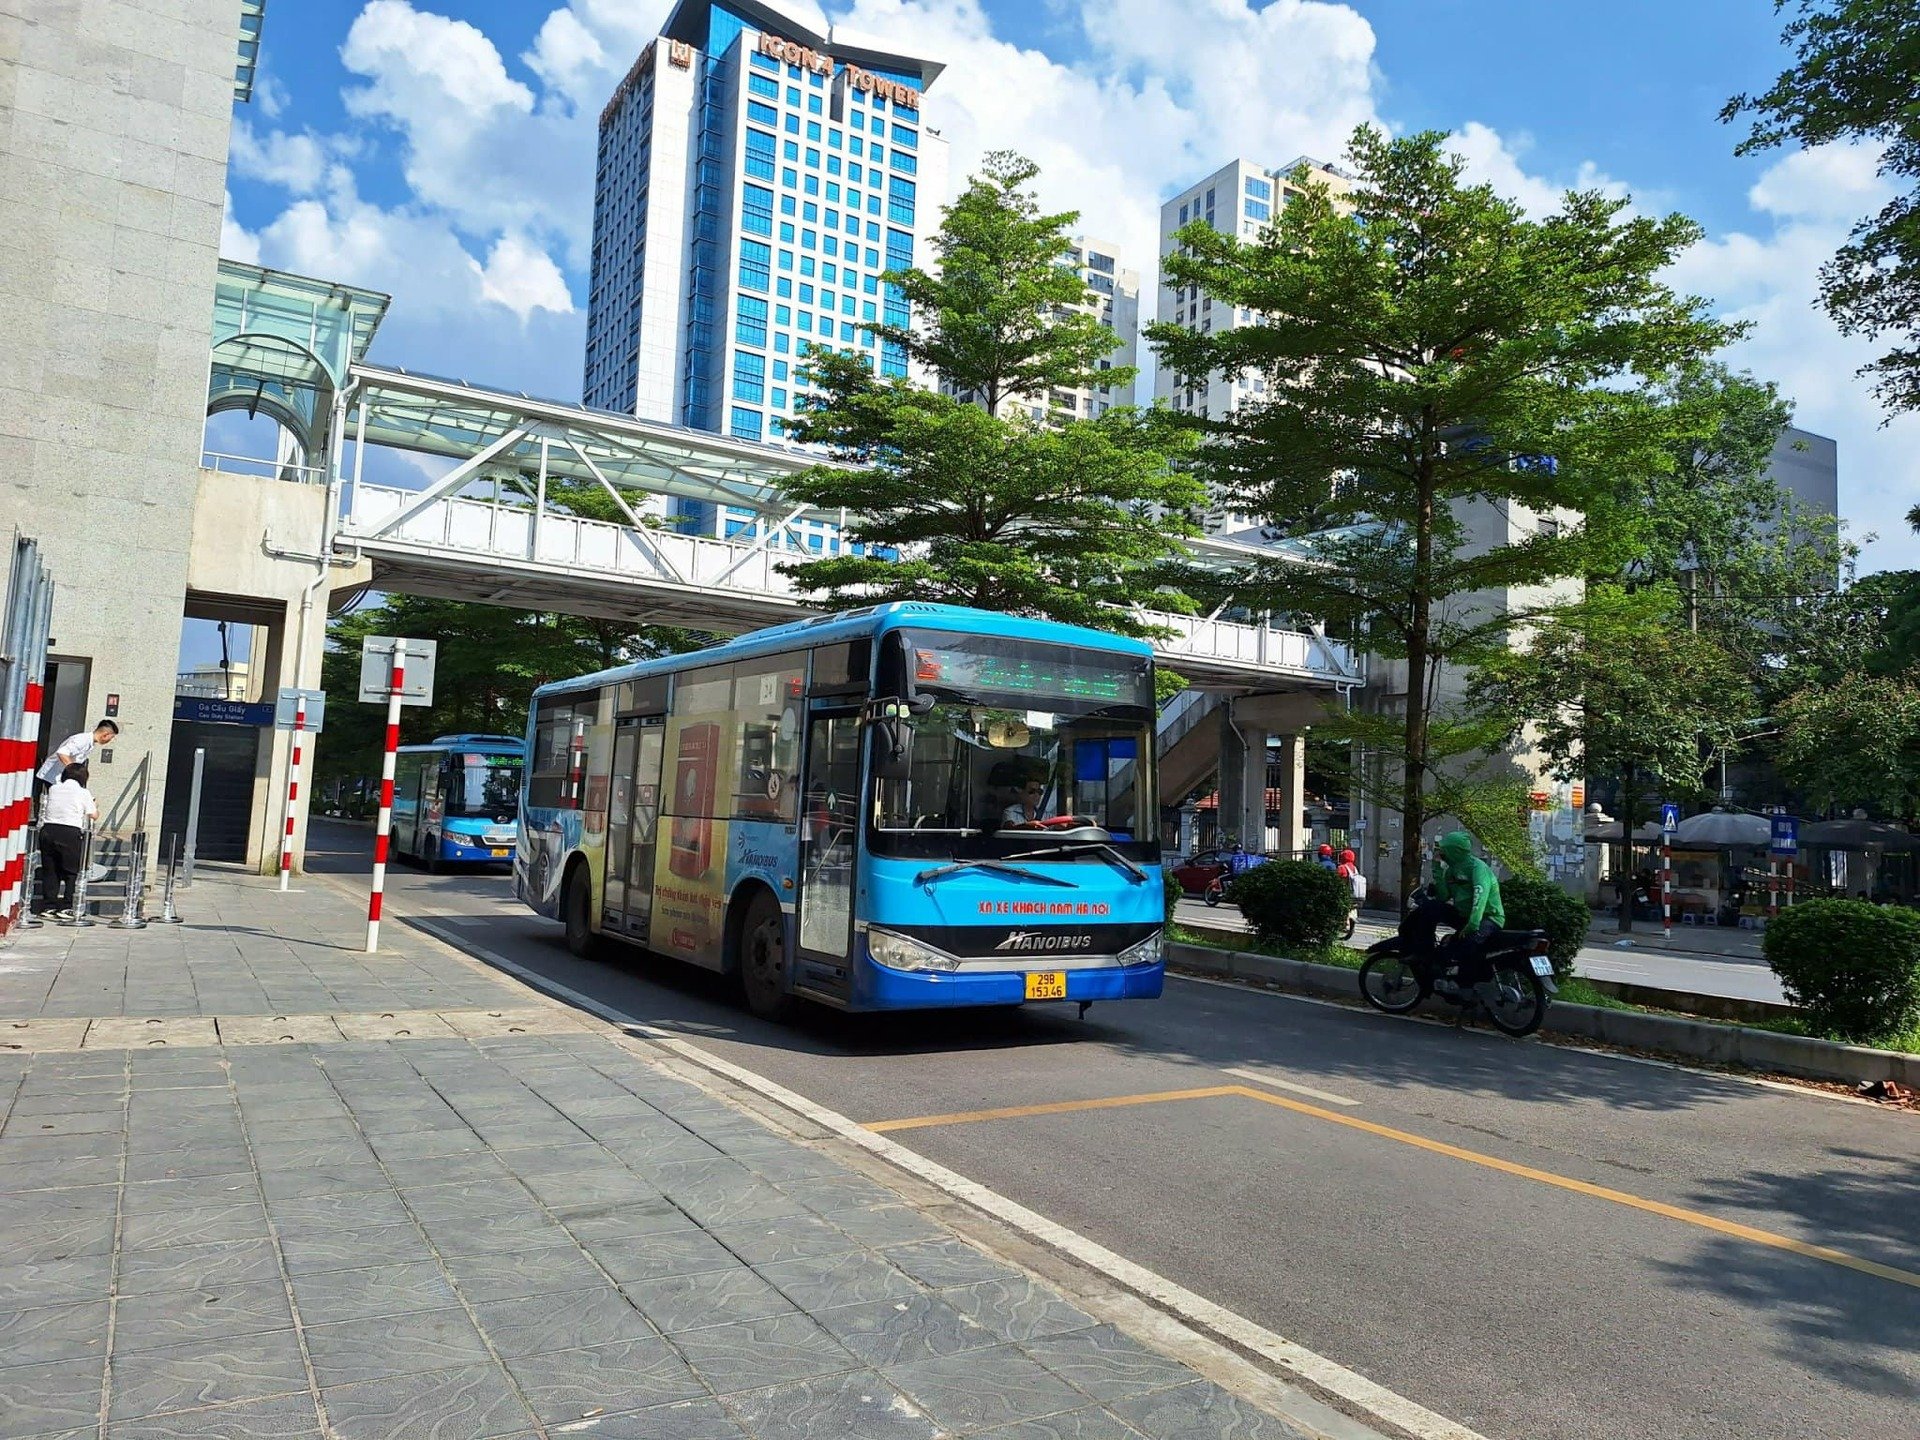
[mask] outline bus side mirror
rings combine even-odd
[[[906,719],[913,714],[925,713],[916,701],[882,700],[871,702],[870,717],[872,721],[873,769],[877,779],[892,781],[906,780],[910,775],[911,731]]]

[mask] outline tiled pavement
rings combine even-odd
[[[992,1436],[1005,1440],[1255,1440],[1301,1433],[1089,1315],[1046,1285],[981,1251],[881,1186],[668,1071],[645,1043],[550,1003],[401,927],[380,958],[355,952],[351,905],[317,882],[293,897],[229,876],[195,886],[196,925],[140,932],[39,930],[0,954],[0,1440],[155,1440],[171,1436],[439,1440],[568,1435],[666,1440]]]

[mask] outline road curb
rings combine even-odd
[[[1549,1011],[1548,1028],[1556,1033],[1758,1071],[1824,1080],[1857,1083],[1885,1080],[1920,1087],[1920,1056],[1702,1020],[1555,1002]],[[1351,1000],[1358,999],[1354,969],[1240,951],[1231,951],[1172,941],[1165,947],[1169,963],[1199,974],[1275,985],[1309,994]]]

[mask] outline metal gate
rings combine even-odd
[[[161,826],[162,836],[184,836],[189,805],[195,749],[206,749],[198,821],[197,860],[246,863],[261,737],[273,733],[255,726],[177,719],[172,726]]]

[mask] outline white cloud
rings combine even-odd
[[[576,261],[583,260],[591,223],[591,187],[595,153],[592,116],[577,115],[573,107],[542,96],[510,74],[493,42],[473,25],[416,9],[405,0],[372,0],[353,22],[341,51],[342,65],[366,82],[343,93],[349,114],[395,129],[403,139],[403,172],[416,200],[438,210],[469,235],[511,230],[564,240]]]
[[[343,137],[322,136],[309,131],[296,134],[279,131],[257,132],[244,116],[234,122],[228,159],[235,174],[272,184],[298,195],[311,194],[320,189],[335,158],[349,158],[358,148]]]
[[[1730,351],[1729,360],[1777,383],[1796,406],[1796,424],[1837,440],[1841,511],[1856,538],[1878,534],[1863,556],[1864,570],[1920,566],[1920,542],[1905,525],[1904,513],[1920,493],[1920,416],[1906,415],[1886,423],[1867,383],[1854,373],[1875,355],[1877,347],[1862,338],[1842,336],[1817,304],[1818,269],[1843,241],[1854,219],[1884,203],[1892,191],[1873,176],[1874,153],[1855,146],[1830,146],[1786,155],[1769,166],[1748,194],[1758,222],[1753,233],[1735,232],[1703,240],[1679,260],[1672,278],[1677,287],[1715,299],[1726,318],[1748,322],[1752,331]]]
[[[1534,145],[1529,135],[1505,137],[1480,121],[1468,121],[1450,136],[1451,147],[1465,162],[1464,176],[1469,182],[1489,184],[1498,194],[1514,201],[1532,217],[1540,218],[1559,209],[1568,190],[1596,190],[1615,198],[1629,198],[1627,185],[1603,174],[1590,162],[1583,162],[1572,176],[1556,183],[1526,171],[1521,159]]]
[[[1749,191],[1749,200],[1754,209],[1790,220],[1845,220],[1849,222],[1884,205],[1894,192],[1877,173],[1883,147],[1867,143],[1837,143],[1789,154],[1770,166]]]
[[[219,252],[222,257],[250,264],[260,264],[260,249],[257,237],[244,229],[235,217],[232,197],[230,192],[225,196]]]
[[[513,311],[524,323],[531,312],[542,309],[561,314],[571,313],[574,308],[563,274],[548,254],[519,236],[508,234],[495,241],[481,274],[481,296]]]
[[[257,70],[253,88],[252,100],[269,119],[277,119],[283,111],[290,98],[286,88],[263,63]]]

